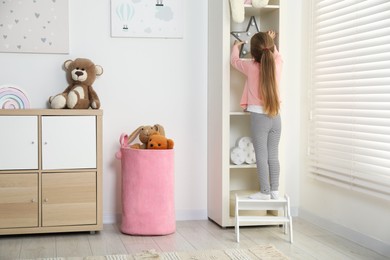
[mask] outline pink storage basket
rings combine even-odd
[[[133,235],[164,235],[174,233],[176,227],[174,201],[174,150],[156,150],[134,149],[122,147],[118,157],[121,159],[122,171],[122,217],[121,232]]]

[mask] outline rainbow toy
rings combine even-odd
[[[0,86],[0,109],[25,109],[30,108],[30,104],[29,100],[26,95],[20,88],[6,85],[7,86]]]

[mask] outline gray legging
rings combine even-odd
[[[278,155],[278,149],[281,133],[281,120],[280,115],[273,117],[269,117],[265,114],[255,113],[251,112],[251,123],[252,139],[255,151],[257,168],[257,171],[260,183],[260,191],[265,194],[270,194],[270,191],[277,191],[279,187],[279,183],[280,167]]]

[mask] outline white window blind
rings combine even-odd
[[[309,171],[311,175],[318,179],[344,188],[358,191],[385,199],[390,201],[390,0],[313,0],[312,7],[311,75],[309,92],[310,102],[309,141]]]

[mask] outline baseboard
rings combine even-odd
[[[176,213],[176,220],[180,221],[189,220],[203,220],[208,219],[207,212],[207,210],[177,210]]]
[[[121,218],[121,214],[117,213],[104,213],[103,216],[103,224],[110,224],[119,223]]]
[[[207,210],[180,210],[176,211],[176,220],[178,221],[193,220],[203,220],[208,219]],[[103,222],[104,224],[108,224],[119,223],[121,218],[121,214],[119,213],[105,213],[103,216]],[[293,217],[298,216],[298,207],[291,207],[291,214]]]
[[[193,220],[200,220],[207,219],[207,210],[177,210],[176,213],[176,221]],[[121,214],[119,213],[104,213],[103,216],[103,222],[104,224],[108,224],[119,223],[121,218]]]
[[[321,227],[338,235],[356,243],[362,246],[372,250],[382,255],[386,256],[390,256],[390,244],[387,244],[382,241],[373,238],[366,235],[350,229],[348,228],[332,222],[313,214],[307,211],[300,209],[299,212],[299,217],[305,220]]]

